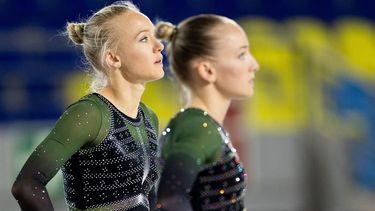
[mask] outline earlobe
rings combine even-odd
[[[106,62],[109,68],[110,67],[112,69],[119,69],[121,66],[121,61],[118,55],[115,54],[109,51],[106,54]]]

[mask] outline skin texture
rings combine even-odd
[[[213,52],[213,55],[208,58],[199,58],[194,61],[192,67],[193,80],[190,82],[189,86],[191,97],[191,101],[187,103],[187,107],[192,107],[199,108],[206,111],[218,122],[222,125],[227,110],[232,99],[244,99],[253,95],[253,81],[255,77],[255,72],[259,69],[259,65],[250,52],[250,48],[248,39],[242,28],[236,23],[228,18],[223,23],[213,28],[210,32],[215,38],[215,44],[216,48]]]
[[[228,22],[214,29],[214,33],[219,34],[225,34],[222,38],[218,40],[217,45],[218,49],[227,49],[220,51],[215,51],[214,57],[212,62],[212,67],[217,70],[216,73],[216,80],[214,83],[219,92],[227,98],[238,99],[249,97],[253,95],[253,81],[255,77],[255,71],[260,67],[250,52],[248,39],[244,31],[236,23]]]
[[[116,30],[119,41],[117,49],[107,52],[106,59],[109,69],[107,72],[109,85],[99,92],[113,103],[121,111],[131,117],[136,116],[139,103],[147,82],[153,81],[162,78],[164,75],[161,52],[164,47],[159,40],[156,39],[153,33],[154,27],[151,21],[144,15],[138,12],[131,11],[114,18],[110,23]]]

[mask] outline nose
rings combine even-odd
[[[156,42],[156,48],[155,48],[157,52],[161,52],[164,48],[164,46],[160,40],[156,39],[155,38]]]
[[[257,61],[254,57],[254,56],[251,55],[251,60],[250,71],[255,72],[259,71],[260,66],[259,65]]]

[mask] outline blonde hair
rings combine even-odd
[[[161,21],[156,25],[155,36],[159,39],[161,39],[166,41],[171,42],[173,38],[177,31],[177,26],[169,22]]]
[[[129,11],[134,11],[139,12],[139,9],[132,3],[128,1],[118,1],[101,9],[95,13],[83,23],[68,22],[66,28],[68,36],[72,42],[83,47],[84,55],[91,67],[89,73],[91,77],[91,82],[90,89],[95,92],[105,87],[108,83],[105,61],[105,52],[111,49],[116,49],[118,44],[118,40],[116,36],[116,32],[109,23],[110,20],[119,15]]]

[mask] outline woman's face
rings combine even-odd
[[[255,73],[259,68],[259,66],[257,62],[250,52],[248,39],[242,28],[234,22],[229,21],[215,27],[212,32],[217,39],[215,42],[216,46],[214,52],[212,65],[216,70],[217,80],[215,81],[215,85],[220,92],[226,97],[233,99],[239,99],[252,96],[253,94],[253,88]]]
[[[128,11],[111,21],[116,29],[119,42],[117,53],[121,60],[121,65],[120,69],[123,76],[127,81],[134,83],[142,83],[159,79],[163,77],[164,75],[162,59],[163,59],[161,52],[164,47],[160,41],[155,38],[154,33],[154,26],[150,20],[146,16],[141,13],[133,11]]]

